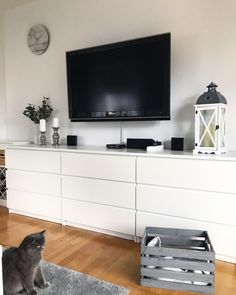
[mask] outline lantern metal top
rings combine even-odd
[[[208,91],[203,93],[198,99],[196,103],[196,105],[203,104],[218,104],[220,103],[227,104],[227,102],[225,98],[220,92],[216,91],[216,87],[219,87],[213,82],[212,82],[207,86],[208,90]]]

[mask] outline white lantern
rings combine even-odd
[[[226,152],[225,133],[225,123],[227,106],[227,102],[224,96],[220,92],[216,91],[217,84],[211,82],[207,87],[208,91],[203,93],[198,99],[195,106],[195,146],[194,153],[219,154]]]

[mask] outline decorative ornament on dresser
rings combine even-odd
[[[52,130],[53,128],[52,142],[52,146],[56,147],[60,145],[60,141],[59,128],[60,128],[59,126],[59,122],[58,118],[54,117],[56,118],[53,118],[53,123]]]
[[[46,145],[46,121],[45,119],[41,119],[40,122],[40,131],[39,144],[42,145]]]
[[[194,153],[219,154],[226,152],[225,133],[225,122],[226,118],[227,102],[224,96],[220,92],[216,91],[216,87],[219,87],[215,83],[211,82],[207,87],[208,91],[203,93],[198,99],[195,106],[195,146]]]
[[[44,119],[44,120],[48,119],[51,115],[53,111],[53,109],[51,105],[48,97],[43,97],[42,104],[38,106],[36,106],[33,104],[28,104],[23,112],[23,116],[24,115],[34,122],[35,126],[34,131],[34,142],[35,144],[39,144],[39,126],[40,120]],[[40,131],[46,132],[46,121],[45,122],[41,121],[40,128],[41,129]],[[45,129],[45,130],[42,130],[42,128]]]
[[[33,54],[40,55],[44,53],[47,49],[49,45],[49,34],[48,30],[45,26],[41,24],[37,24],[30,28],[27,38],[28,47]]]

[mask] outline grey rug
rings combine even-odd
[[[129,290],[125,288],[113,284],[105,281],[99,280],[91,276],[86,275],[60,266],[43,261],[42,266],[44,272],[45,278],[50,284],[49,288],[43,289],[37,289],[39,295],[125,295],[129,294]]]

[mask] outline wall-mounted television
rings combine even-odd
[[[88,48],[66,52],[67,72],[69,115],[71,121],[103,121],[156,120],[170,120],[170,50],[171,36],[169,32],[164,34],[158,35]]]

